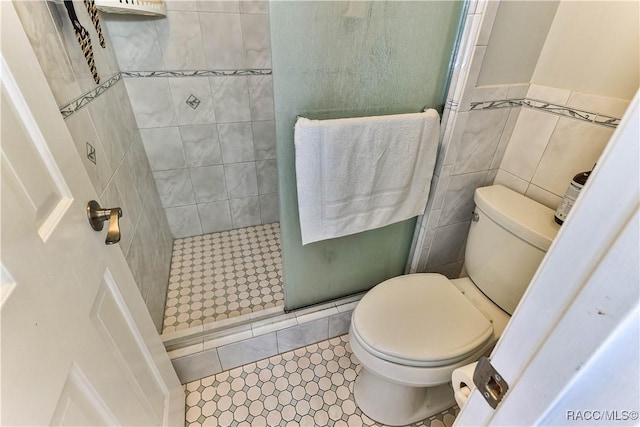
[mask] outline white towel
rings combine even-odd
[[[377,228],[408,219],[423,213],[425,209],[436,159],[440,125],[438,113],[432,109],[422,113],[328,120],[298,119],[295,126],[295,153],[298,202],[303,245],[317,241],[339,237]]]

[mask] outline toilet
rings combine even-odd
[[[440,274],[430,273],[405,275],[387,280],[374,287],[361,299],[353,312],[350,333],[351,349],[362,365],[353,390],[356,403],[367,416],[380,423],[394,426],[407,425],[426,418],[454,405],[454,394],[450,382],[453,370],[478,360],[481,356],[489,353],[499,338],[560,227],[554,221],[554,211],[503,186],[496,185],[477,189],[474,198],[476,206],[467,239],[464,265],[468,277],[451,280]]]

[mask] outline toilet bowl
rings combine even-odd
[[[355,401],[365,414],[374,420],[387,425],[406,425],[426,418],[456,404],[450,381],[453,370],[470,363],[489,353],[499,338],[536,269],[558,230],[552,210],[502,186],[478,188],[475,194],[477,221],[472,222],[468,236],[465,264],[469,277],[451,280],[442,275],[434,273],[412,274],[389,279],[376,286],[363,297],[353,312],[350,333],[351,349],[363,367],[356,380],[354,391]]]
[[[454,393],[449,382],[454,369],[472,363],[491,350],[509,320],[509,315],[494,304],[467,278],[451,280],[442,275],[426,273],[403,276],[385,281],[364,296],[353,314],[350,332],[351,349],[364,367],[356,379],[354,394],[358,407],[371,418],[386,425],[406,425],[426,418],[455,404]]]

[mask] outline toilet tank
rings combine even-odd
[[[465,264],[468,275],[480,290],[507,313],[512,314],[559,229],[554,220],[554,211],[543,205],[501,185],[477,188],[475,198],[477,216],[471,224],[466,247]]]

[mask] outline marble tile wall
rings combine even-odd
[[[573,176],[579,172],[591,169],[597,161],[613,133],[616,124],[623,115],[630,101],[582,93],[560,88],[555,88],[531,84],[527,96],[527,100],[536,100],[555,105],[550,108],[523,108],[517,122],[494,181],[513,189],[553,209],[557,208]],[[598,117],[607,117],[603,121]]]
[[[529,85],[515,85],[476,91],[476,84],[498,7],[498,2],[470,2],[453,76],[442,121],[440,148],[429,201],[425,213],[418,221],[413,245],[414,250],[407,267],[407,272],[439,272],[451,278],[457,278],[462,268],[466,238],[474,206],[473,197],[475,189],[492,183],[520,111],[520,107],[477,111],[471,111],[471,103],[478,98],[486,100],[525,96]]]
[[[103,87],[97,87],[93,80],[72,29],[64,5],[43,1],[16,1],[15,7],[61,111],[81,159],[98,195],[98,201],[105,207],[121,206],[124,214],[120,222],[122,238],[118,245],[125,257],[156,326],[160,332],[162,323],[168,280],[173,240],[145,152],[142,139],[136,125],[126,89],[120,76],[111,38],[105,31],[106,48],[101,48],[97,42],[97,36],[82,1],[73,1],[81,23],[91,34],[95,62]],[[95,148],[95,163],[87,158],[87,143]],[[76,108],[65,109],[70,104]]]
[[[499,2],[471,2],[443,118],[440,152],[432,185],[432,193],[424,215],[418,220],[413,245],[413,252],[407,267],[407,272],[439,272],[451,278],[458,277],[463,267],[466,238],[474,205],[473,197],[475,188],[496,183],[504,185],[554,209],[558,206],[571,178],[578,172],[590,169],[599,157],[630,101],[576,92],[568,89],[546,87],[530,83],[489,86],[476,86]]]
[[[167,18],[155,18],[109,15],[106,25],[111,35],[136,120],[173,236],[178,238],[279,221],[277,175],[268,8],[267,1],[167,1]]]

